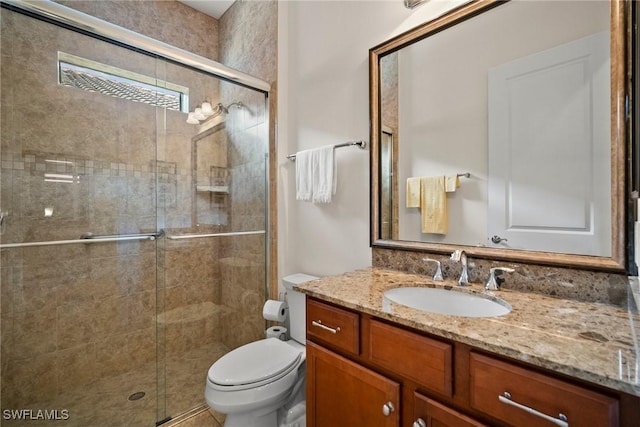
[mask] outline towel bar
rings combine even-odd
[[[343,143],[334,145],[334,148],[340,148],[350,146],[357,146],[361,149],[365,149],[366,147],[366,141],[351,141]],[[289,160],[295,161],[296,158],[296,154],[291,154],[286,156]]]

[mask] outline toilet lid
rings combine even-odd
[[[297,365],[301,357],[301,352],[293,347],[276,338],[269,338],[247,344],[229,352],[213,364],[208,372],[209,380],[215,384],[223,386],[238,386],[256,383],[284,375]]]

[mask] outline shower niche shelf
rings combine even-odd
[[[199,192],[220,193],[224,194],[228,194],[229,192],[229,186],[227,185],[196,185],[196,191]]]

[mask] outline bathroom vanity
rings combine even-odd
[[[638,364],[633,328],[639,324],[637,315],[616,307],[547,297],[543,295],[509,291],[497,291],[492,294],[512,305],[511,313],[498,317],[476,318],[435,314],[383,300],[385,290],[406,286],[443,287],[454,292],[460,291],[453,283],[434,282],[425,277],[386,269],[372,268],[306,283],[297,288],[307,295],[307,422],[310,427],[341,426],[401,426],[405,427],[442,426],[635,426],[640,418],[640,394]],[[462,289],[462,292],[483,293],[478,285]]]

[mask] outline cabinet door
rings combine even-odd
[[[307,341],[307,420],[309,427],[399,427],[400,385],[393,381],[323,348]]]
[[[414,395],[414,410],[413,427],[485,427],[487,426],[453,409],[447,407],[416,392]]]

